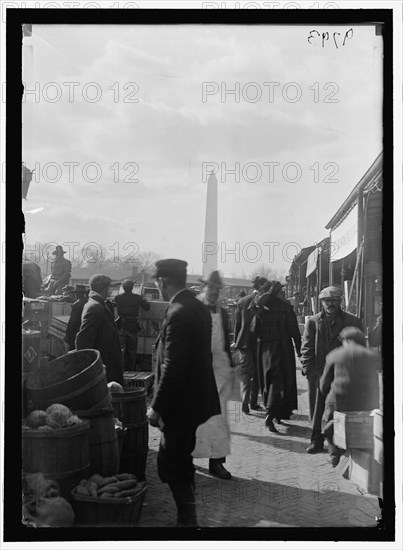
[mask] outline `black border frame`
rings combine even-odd
[[[21,79],[22,53],[22,24],[120,24],[143,25],[208,24],[258,25],[345,24],[363,25],[382,24],[384,43],[384,81],[383,125],[384,181],[389,183],[384,186],[383,221],[383,254],[384,282],[393,280],[393,253],[386,254],[386,246],[393,242],[393,162],[393,9],[284,10],[204,9],[135,9],[131,10],[93,9],[7,9],[6,54],[7,105],[6,110],[6,174],[7,188],[6,233],[6,287],[5,410],[4,499],[4,541],[128,541],[153,540],[158,541],[197,540],[330,541],[395,541],[394,422],[394,410],[390,396],[394,395],[393,350],[393,324],[394,306],[393,299],[383,302],[385,323],[383,352],[385,405],[384,416],[384,444],[385,466],[384,501],[384,529],[360,528],[213,528],[191,529],[159,528],[98,528],[30,529],[21,524],[21,461],[20,421],[21,398],[17,399],[15,393],[20,391],[21,379],[18,350],[21,350],[20,319],[14,325],[15,311],[19,312],[20,302],[15,288],[16,274],[20,268],[23,247],[24,217],[21,211],[21,187],[19,183],[21,176],[21,101],[23,90]]]

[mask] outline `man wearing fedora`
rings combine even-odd
[[[46,295],[58,295],[62,294],[62,290],[65,285],[68,284],[71,276],[71,270],[72,266],[70,261],[64,258],[64,256],[67,252],[63,250],[63,246],[57,245],[55,250],[52,254],[56,257],[55,258],[51,265],[51,274],[49,282],[45,289]]]
[[[342,290],[334,285],[322,290],[319,295],[323,309],[317,314],[309,318],[305,326],[302,342],[301,353],[302,374],[307,377],[308,384],[310,417],[312,421],[311,443],[306,450],[311,454],[323,451],[324,437],[322,433],[322,419],[325,408],[325,396],[319,391],[319,381],[324,369],[327,354],[334,349],[342,345],[339,336],[344,327],[351,326],[362,329],[360,320],[355,316],[346,312],[341,309]]]
[[[67,326],[65,338],[65,342],[69,345],[69,351],[75,350],[75,339],[81,325],[81,318],[84,307],[88,300],[88,297],[85,285],[78,284],[73,287],[73,290],[76,301],[72,304],[70,316]]]
[[[259,384],[257,366],[257,344],[256,331],[254,330],[255,320],[254,311],[250,307],[253,300],[258,293],[260,288],[268,279],[257,275],[252,281],[253,291],[248,295],[238,301],[236,306],[235,317],[234,340],[233,348],[238,350],[240,367],[240,384],[242,407],[242,411],[248,415],[250,411],[249,407],[253,410],[259,410],[262,408],[258,403]]]
[[[301,338],[295,313],[291,305],[281,297],[282,287],[280,281],[268,281],[262,285],[259,293],[254,300],[254,305],[257,309],[256,318],[256,329],[258,345],[258,370],[263,400],[267,413],[265,423],[270,432],[279,433],[273,422],[275,418],[280,424],[282,419],[289,419],[292,413],[298,406],[297,397],[295,352],[300,357]]]
[[[147,415],[151,425],[161,429],[161,437],[157,461],[158,473],[162,482],[168,483],[177,507],[177,526],[190,527],[197,527],[194,470],[192,452],[195,446],[197,427],[212,416],[220,413],[220,404],[212,366],[211,345],[211,319],[208,309],[186,288],[187,262],[176,259],[167,259],[156,262],[153,276],[163,299],[169,302],[156,344],[154,398]]]
[[[218,303],[220,291],[224,287],[218,271],[213,271],[205,280],[199,279],[205,286],[198,297],[201,302],[207,306],[210,311],[212,323],[211,348],[214,374],[220,401],[221,413],[209,419],[203,425],[198,428],[196,435],[196,446],[193,452],[194,458],[209,458],[209,472],[218,478],[226,480],[231,479],[231,474],[223,465],[226,455],[230,454],[230,430],[226,416],[226,407],[232,390],[234,379],[234,372],[230,348],[229,325],[228,314]]]

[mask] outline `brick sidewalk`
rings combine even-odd
[[[312,455],[306,453],[310,435],[308,419],[307,381],[300,373],[300,366],[297,361],[297,378],[299,411],[294,417],[279,428],[283,434],[271,434],[264,424],[265,413],[243,414],[239,397],[239,383],[235,382],[231,401],[227,404],[232,436],[231,455],[227,457],[226,467],[232,474],[232,480],[222,481],[208,474],[208,459],[194,459],[196,470],[196,490],[198,521],[201,527],[376,527],[375,517],[380,515],[377,496],[363,495],[351,481],[344,479],[339,471],[327,464],[327,453]],[[159,430],[150,427],[147,479],[149,488],[139,527],[165,527],[174,526],[176,521],[176,508],[167,485],[160,482],[156,470],[156,461],[159,439]]]

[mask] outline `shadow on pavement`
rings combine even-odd
[[[371,503],[365,503],[365,512],[357,510],[358,502],[363,506],[361,498],[340,491],[337,483],[328,483],[320,487],[317,482],[312,484],[312,488],[303,489],[291,477],[287,484],[274,483],[253,479],[246,479],[235,477],[228,481],[223,481],[209,475],[207,469],[198,467],[196,475],[196,495],[199,525],[203,527],[268,527],[273,526],[282,527],[320,527],[357,525],[358,516],[369,526],[376,526],[375,517],[378,511]]]
[[[265,444],[270,446],[287,450],[293,452],[302,453],[306,454],[306,449],[310,441],[308,435],[304,437],[305,441],[297,441],[294,439],[290,439],[286,436],[294,436],[296,435],[286,431],[281,425],[278,429],[281,433],[278,434],[272,433],[267,429],[266,435],[262,436],[253,435],[243,432],[231,432],[235,435],[243,437],[251,441]],[[307,434],[310,434],[309,428]]]

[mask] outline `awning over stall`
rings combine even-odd
[[[344,219],[331,233],[331,263],[342,259],[346,257],[357,248],[358,215],[358,207],[356,204]]]

